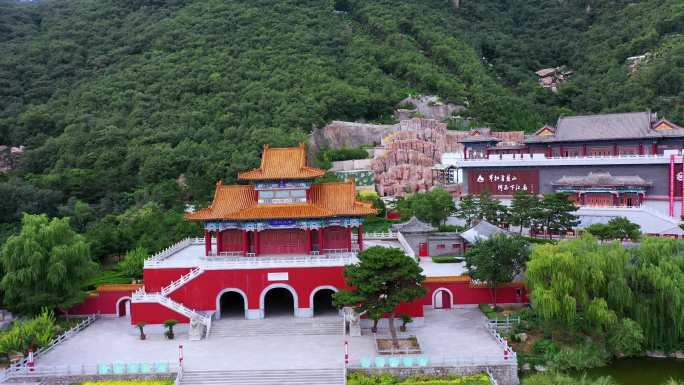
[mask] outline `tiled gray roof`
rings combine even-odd
[[[474,243],[478,240],[486,240],[493,236],[493,235],[502,233],[507,234],[506,231],[486,221],[482,220],[476,225],[461,234],[461,237],[470,243]]]
[[[438,230],[429,224],[423,222],[419,220],[414,216],[408,221],[403,223],[397,224],[392,225],[392,230],[397,231],[403,233],[416,233],[433,232]]]
[[[545,136],[527,135],[524,141],[530,143],[594,140],[629,139],[672,137],[684,137],[684,128],[676,127],[671,130],[658,131],[651,129],[656,117],[649,112],[630,112],[628,113],[619,113],[561,117],[556,126],[555,135]]]
[[[607,172],[591,172],[585,176],[564,176],[551,184],[558,186],[649,186],[653,183],[645,180],[638,175],[628,176],[613,176]]]

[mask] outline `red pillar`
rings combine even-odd
[[[205,229],[204,232],[205,252],[205,256],[209,256],[211,252],[211,246],[212,237],[211,232]]]
[[[467,150],[465,146],[464,145],[463,151],[464,159],[467,159]]]
[[[306,247],[307,254],[311,254],[312,248],[313,250],[312,240],[312,236],[311,229],[305,229],[306,236],[307,242],[307,249]]]
[[[614,156],[618,156],[619,155],[618,152],[618,146],[619,145],[615,144],[613,146],[613,154]]]
[[[357,229],[357,238],[358,242],[359,252],[362,252],[363,250],[363,226],[361,225],[359,225]]]
[[[565,157],[563,145],[561,143],[559,150],[560,153],[560,157]]]
[[[324,229],[321,227],[318,231],[318,236],[319,250],[319,254],[323,254],[324,248]]]
[[[549,146],[547,146],[546,155],[549,159],[552,155],[552,150],[550,144]]]
[[[651,153],[652,155],[656,155],[657,153],[657,145],[656,143],[652,143],[651,149]]]
[[[682,157],[682,179],[680,187],[681,187],[680,194],[680,218],[684,217],[684,157]]]
[[[587,156],[587,145],[585,144],[583,144],[582,149],[582,154],[583,156]]]
[[[223,251],[223,247],[222,232],[219,230],[217,230],[216,234],[217,240],[217,255],[221,255],[219,254]]]
[[[675,159],[674,155],[670,155],[670,170],[669,201],[669,216],[674,218],[674,187],[676,182],[675,171]]]
[[[247,231],[245,230],[243,230],[243,254],[246,255],[249,253],[249,236]]]
[[[639,144],[638,153],[640,155],[644,155],[644,147],[643,143],[641,143]]]
[[[259,255],[260,254],[260,250],[259,231],[254,230],[256,231],[253,232],[254,236],[254,245],[255,255]]]

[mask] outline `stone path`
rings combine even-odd
[[[154,361],[177,362],[179,347],[182,343],[184,354],[184,368],[189,371],[242,370],[261,370],[320,369],[341,368],[344,362],[344,342],[349,341],[349,349],[351,360],[357,363],[360,357],[376,355],[372,336],[352,337],[337,335],[280,335],[210,338],[200,341],[188,341],[187,328],[176,326],[176,340],[165,340],[161,328],[146,327],[147,340],[140,342],[137,329],[127,319],[101,319],[40,358],[37,363],[41,365],[92,364],[115,362],[145,362]],[[478,309],[455,309],[451,310],[427,310],[423,326],[415,327],[410,333],[416,334],[425,354],[432,357],[463,355],[500,355],[503,351],[483,327],[483,317]]]

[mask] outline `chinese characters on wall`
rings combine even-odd
[[[469,171],[469,175],[468,192],[472,194],[478,194],[485,191],[495,195],[512,195],[519,191],[531,193],[538,193],[538,170],[519,170],[513,171],[490,169],[481,170],[474,169]]]

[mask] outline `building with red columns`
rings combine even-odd
[[[187,215],[188,220],[202,222],[205,237],[185,240],[144,261],[143,286],[119,285],[90,296],[87,301],[71,310],[71,314],[99,313],[131,317],[131,323],[161,324],[170,318],[188,324],[193,317],[210,328],[212,320],[227,317],[258,319],[277,314],[298,317],[311,317],[327,313],[338,314],[332,303],[332,294],[346,287],[343,273],[346,266],[357,262],[357,252],[363,249],[364,241],[362,221],[365,216],[376,213],[369,203],[357,202],[354,182],[314,183],[314,179],[323,175],[324,171],[307,166],[305,147],[273,148],[265,146],[260,168],[239,174],[239,179],[248,183],[241,185],[217,184],[212,205]],[[428,258],[421,258],[398,241],[394,243],[418,260],[427,278],[425,284],[428,291],[424,297],[412,303],[400,305],[397,311],[412,316],[418,323],[422,322],[424,307],[447,308],[491,302],[491,289],[472,282],[460,264],[435,264]],[[503,302],[520,303],[528,301],[521,282],[500,287],[497,295]]]

